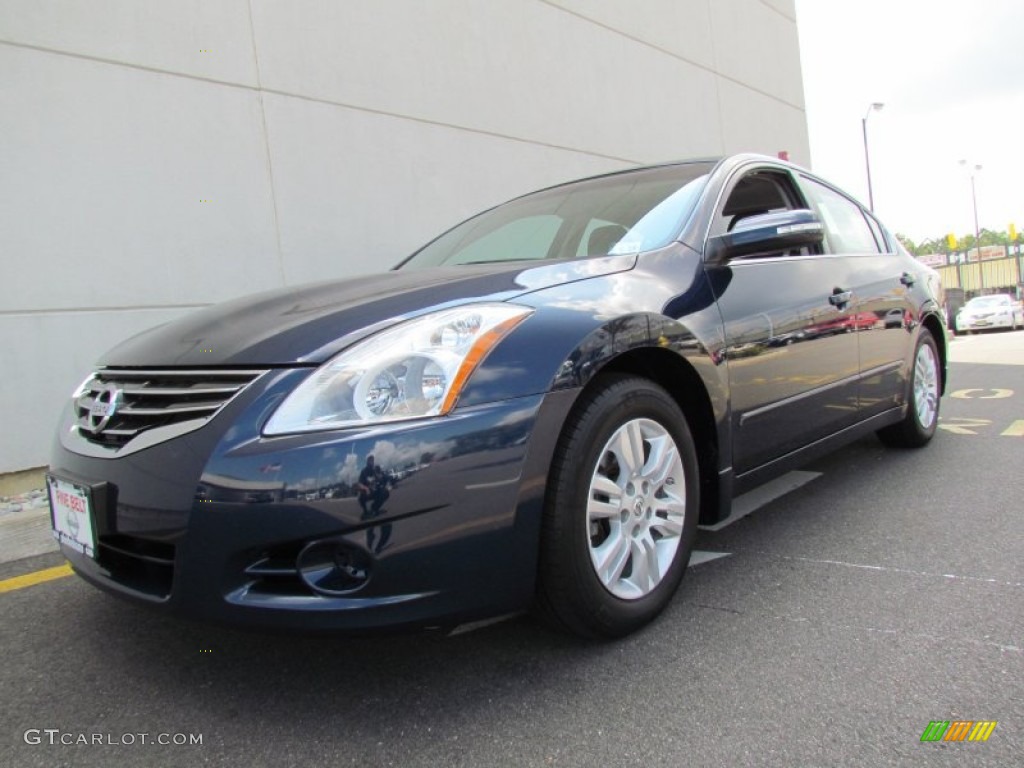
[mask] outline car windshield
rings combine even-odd
[[[971,299],[966,306],[973,309],[984,308],[988,308],[1010,304],[1009,297],[1003,296],[985,296],[983,297],[978,297]]]
[[[712,164],[703,162],[661,167],[640,172],[616,174],[559,186],[510,201],[466,221],[434,240],[399,266],[403,269],[450,265],[549,259],[573,259],[647,251],[665,246],[679,234],[706,183]]]

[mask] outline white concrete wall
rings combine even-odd
[[[0,424],[0,472],[45,465],[59,409],[97,356],[116,341],[202,305],[273,286],[385,268],[458,219],[516,194],[557,181],[647,162],[740,151],[789,152],[796,162],[809,162],[793,0],[306,0],[294,3],[271,0],[0,0]]]

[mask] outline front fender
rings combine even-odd
[[[594,376],[623,355],[644,350],[668,351],[695,371],[705,389],[718,425],[728,424],[728,374],[723,352],[724,339],[721,317],[714,299],[717,293],[698,256],[680,245],[641,255],[636,268],[627,273],[604,275],[527,294],[514,300],[536,310],[490,353],[471,377],[458,403],[462,407],[561,390],[582,389]],[[692,387],[692,377],[685,384]]]

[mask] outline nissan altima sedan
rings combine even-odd
[[[144,605],[201,619],[249,626],[343,630],[443,627],[533,608],[554,626],[589,638],[621,637],[653,619],[674,595],[686,569],[698,524],[724,520],[735,495],[869,432],[894,446],[923,447],[935,432],[946,376],[947,344],[936,273],[906,255],[886,228],[851,197],[799,167],[765,157],[747,155],[629,170],[557,186],[504,203],[452,228],[386,273],[282,289],[214,306],[130,339],[104,355],[69,399],[55,443],[48,478],[54,533],[76,573],[97,587]]]

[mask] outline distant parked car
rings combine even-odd
[[[883,322],[885,328],[898,328],[908,326],[912,319],[906,311],[901,309],[891,309],[884,315]]]
[[[403,627],[447,627],[533,607],[553,625],[588,637],[624,636],[654,618],[670,601],[687,567],[698,526],[728,517],[733,497],[836,447],[875,431],[886,444],[921,447],[934,436],[946,377],[947,344],[936,272],[901,251],[895,238],[859,203],[804,169],[767,157],[747,155],[630,170],[552,187],[493,208],[449,230],[388,272],[289,287],[211,307],[128,340],[104,355],[67,402],[51,459],[49,481],[54,531],[75,571],[92,584],[143,605],[211,621],[297,629],[361,630]]]
[[[879,321],[877,315],[871,312],[856,312],[858,313],[845,314],[838,318],[822,323],[810,326],[806,330],[806,334],[810,336],[819,336],[840,333],[846,333],[873,328]]]
[[[956,318],[956,331],[961,332],[971,332],[998,328],[1013,329],[1024,327],[1024,309],[1021,304],[1005,294],[974,297],[962,307]]]

